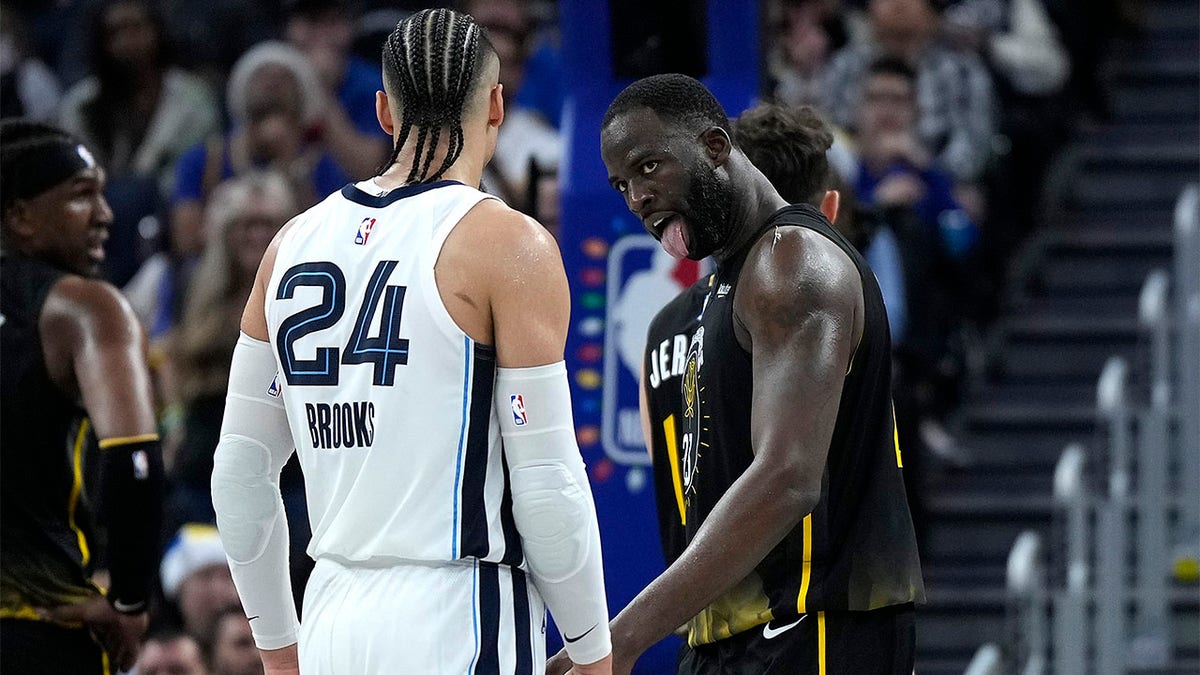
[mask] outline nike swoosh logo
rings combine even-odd
[[[581,639],[587,635],[599,625],[595,623],[593,626],[583,633],[576,637],[570,637],[564,632],[563,636],[566,643],[574,643]]]
[[[256,615],[252,617],[248,617],[248,622],[251,621],[258,619],[260,616],[261,615]]]
[[[775,628],[771,627],[770,622],[764,624],[763,633],[764,639],[772,639],[796,626],[806,618],[807,614],[789,624]]]

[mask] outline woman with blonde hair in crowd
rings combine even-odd
[[[252,172],[217,185],[205,213],[206,244],[189,288],[181,321],[161,345],[167,358],[163,370],[163,391],[169,403],[167,421],[171,429],[167,452],[169,487],[164,519],[166,532],[172,532],[185,522],[212,522],[214,517],[209,494],[212,455],[218,439],[233,349],[238,337],[241,312],[252,287],[258,263],[274,235],[300,208],[291,183],[277,172]]]

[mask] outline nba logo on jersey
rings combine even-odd
[[[366,244],[372,229],[377,219],[368,217],[363,219],[358,228],[354,243],[358,245],[364,245]]]
[[[524,426],[528,422],[522,395],[510,395],[510,403],[513,416],[513,421],[516,426]]]
[[[281,388],[278,381],[278,374],[273,379],[267,391],[268,395],[272,397],[279,398],[281,395]]]

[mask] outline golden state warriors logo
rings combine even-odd
[[[703,390],[700,385],[699,375],[703,362],[704,327],[702,325],[693,336],[688,350],[686,363],[681,383],[683,409],[682,413],[683,433],[681,440],[681,481],[686,495],[694,492],[693,481],[697,466],[699,441],[702,417],[700,413]]]

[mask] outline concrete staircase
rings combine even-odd
[[[1037,529],[1052,548],[1060,542],[1052,527],[1052,469],[1066,443],[1078,440],[1094,450],[1101,440],[1095,424],[1095,386],[1104,361],[1113,354],[1125,355],[1136,372],[1145,370],[1146,356],[1136,328],[1137,294],[1149,270],[1171,266],[1173,204],[1184,184],[1200,178],[1200,9],[1195,0],[1149,1],[1146,35],[1115,47],[1107,71],[1111,75],[1113,119],[1105,125],[1078,132],[1064,159],[1067,166],[1057,197],[1056,215],[1033,235],[1016,267],[1003,314],[993,330],[988,376],[971,387],[959,420],[959,442],[976,461],[964,471],[933,473],[926,493],[931,522],[926,573],[929,602],[918,610],[918,674],[961,674],[977,648],[988,641],[1004,644],[1011,628],[1006,622],[1004,575],[1007,555],[1020,530]],[[1200,594],[1194,586],[1173,589],[1177,653],[1171,673],[1200,672]]]

